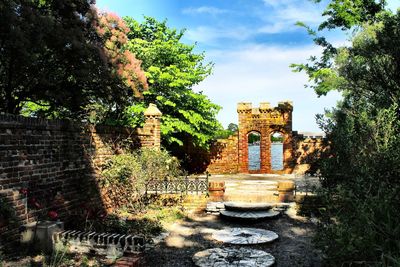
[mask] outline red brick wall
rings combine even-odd
[[[312,167],[318,157],[320,157],[325,145],[321,138],[307,138],[292,131],[292,112],[293,108],[291,102],[280,102],[277,107],[272,107],[267,103],[260,103],[259,107],[253,108],[251,103],[238,103],[239,125],[239,132],[237,136],[232,136],[228,139],[218,140],[212,145],[209,157],[207,170],[211,173],[285,173],[303,173]],[[260,146],[261,157],[260,171],[249,171],[248,166],[248,134],[253,131],[260,133],[261,137]],[[283,144],[283,170],[272,170],[271,165],[271,156],[270,152],[271,144],[271,135],[276,132],[281,133],[284,139]]]
[[[238,135],[234,135],[226,139],[219,139],[211,146],[211,150],[209,155],[210,161],[207,171],[211,173],[217,173],[221,174],[226,173],[238,173]]]
[[[304,137],[305,136],[295,134],[293,140],[293,146],[295,162],[294,168],[292,172],[299,174],[303,174],[309,171],[313,172],[318,168],[317,164],[317,160],[325,155],[328,144],[326,139],[320,137],[316,138]]]
[[[271,169],[271,156],[270,152],[271,144],[271,135],[276,132],[278,132],[282,134],[284,138],[283,151],[284,149],[284,169],[279,172],[290,173],[293,165],[292,136],[292,112],[293,108],[291,102],[280,102],[277,107],[271,107],[269,103],[265,102],[266,103],[260,103],[260,107],[253,108],[251,103],[239,103],[237,109],[239,116],[239,147],[238,151],[239,169],[239,173],[249,173],[248,164],[248,134],[253,131],[259,132],[261,136],[260,145],[261,159],[259,171],[251,171],[255,173],[271,173],[276,172]]]
[[[66,121],[37,119],[3,114],[0,118],[0,197],[8,201],[10,207],[15,211],[14,222],[0,229],[0,247],[18,239],[18,228],[26,223],[37,220],[50,209],[57,211],[62,219],[64,219],[82,205],[97,205],[102,208],[106,208],[110,205],[102,195],[100,186],[97,182],[99,166],[106,158],[125,149],[131,149],[143,146],[160,146],[159,139],[159,120],[148,121],[143,129],[138,130],[119,127],[95,126],[76,124]],[[35,205],[33,199],[43,207],[40,208],[29,208],[28,214],[25,213],[25,204],[28,198],[31,206]],[[18,191],[23,187],[29,190],[27,198]]]

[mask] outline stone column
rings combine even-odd
[[[143,129],[144,127],[145,132],[149,134],[151,138],[150,138],[149,142],[145,142],[144,146],[149,147],[153,147],[159,149],[160,149],[161,145],[161,139],[160,126],[161,122],[160,122],[162,114],[155,104],[150,104],[149,106],[144,113],[145,119],[145,123]]]
[[[247,138],[248,130],[248,124],[250,121],[252,110],[252,103],[237,103],[237,110],[239,117],[239,123],[238,128],[239,126],[238,145],[238,161],[239,167],[238,169],[239,173],[248,173],[248,136]]]
[[[293,103],[290,101],[286,101],[282,102],[279,102],[278,106],[282,109],[284,117],[284,121],[285,125],[284,127],[285,131],[284,135],[283,152],[284,150],[283,161],[283,172],[286,173],[291,173],[293,169],[293,162],[294,154],[293,149],[292,126],[292,121]]]

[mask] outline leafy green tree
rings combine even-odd
[[[204,53],[198,54],[194,52],[195,45],[188,45],[181,42],[184,31],[178,31],[167,26],[166,21],[161,22],[146,16],[144,22],[140,23],[129,17],[124,17],[125,21],[130,29],[128,33],[129,43],[128,47],[142,62],[142,66],[146,73],[149,85],[149,91],[144,93],[144,101],[139,104],[135,104],[126,110],[125,122],[133,126],[139,125],[142,121],[142,113],[149,103],[155,103],[163,114],[161,128],[163,145],[168,148],[181,146],[186,142],[191,142],[200,147],[207,147],[217,130],[222,129],[216,118],[216,114],[220,110],[219,106],[213,103],[203,94],[193,91],[192,88],[211,74],[212,63],[204,63]]]
[[[230,123],[227,128],[228,129],[221,129],[215,132],[214,139],[226,139],[233,135],[234,135],[238,133],[238,125],[233,123]]]
[[[98,103],[116,109],[130,100],[133,93],[129,88],[125,78],[114,74],[112,63],[105,53],[104,46],[107,38],[98,34],[95,27],[97,20],[97,14],[92,5],[94,1],[84,0],[34,0],[30,1],[18,0],[6,0],[1,2],[0,9],[0,111],[15,114],[19,114],[23,108],[26,114],[32,107],[35,113],[50,116],[77,118],[85,114],[87,105]]]
[[[248,143],[252,144],[260,141],[261,137],[262,136],[258,133],[256,132],[252,132],[248,134]]]
[[[331,11],[330,16],[321,28],[332,28],[339,27],[354,31],[350,46],[335,48],[326,42],[324,44],[325,50],[322,58],[312,57],[309,65],[297,65],[298,70],[305,70],[314,84],[314,88],[319,95],[335,90],[343,91],[343,101],[325,117],[319,116],[319,123],[326,132],[329,139],[329,149],[326,156],[318,161],[323,188],[317,193],[326,203],[317,237],[317,241],[327,257],[328,265],[351,265],[355,262],[363,262],[371,265],[394,266],[400,264],[400,228],[396,222],[400,221],[398,210],[400,183],[400,80],[398,73],[400,73],[400,12],[396,14],[383,10],[383,2],[365,1],[354,1],[353,9],[344,7],[351,3],[346,1],[332,1],[328,7]],[[317,32],[309,30],[316,37]],[[313,40],[321,40],[321,36]],[[353,17],[352,12],[357,12]]]
[[[340,28],[344,30],[350,29],[355,26],[358,26],[363,23],[368,22],[375,21],[376,16],[379,12],[383,11],[386,3],[386,0],[334,0],[329,2],[328,6],[322,14],[323,16],[327,16],[326,20],[319,25],[319,30],[328,29]],[[320,0],[314,0],[317,3],[322,1]]]
[[[318,26],[318,30],[313,29],[301,22],[296,23],[300,26],[304,27],[313,38],[314,43],[323,49],[321,57],[311,56],[308,64],[292,64],[293,71],[305,71],[309,77],[311,83],[305,86],[314,89],[318,96],[325,95],[331,90],[341,89],[341,80],[336,74],[334,70],[334,61],[338,53],[337,48],[332,45],[324,36],[318,35],[325,29],[341,28],[343,30],[356,30],[365,23],[373,23],[380,19],[378,15],[384,8],[387,1],[381,0],[377,1],[373,0],[331,0],[322,15],[328,18]],[[314,0],[314,2],[321,2],[321,0]]]
[[[227,130],[228,130],[233,133],[238,132],[239,129],[237,124],[233,123],[230,123],[227,128]]]

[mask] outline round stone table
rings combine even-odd
[[[275,232],[267,230],[254,228],[237,227],[235,228],[227,228],[217,231],[213,233],[212,237],[218,241],[225,243],[232,244],[244,245],[259,244],[271,242],[279,238]]]
[[[264,251],[246,248],[237,248],[228,247],[224,248],[213,248],[198,252],[194,255],[192,259],[196,266],[203,267],[217,266],[220,267],[229,267],[233,266],[242,267],[265,267],[272,266],[275,262],[275,258],[270,254]]]

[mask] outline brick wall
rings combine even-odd
[[[316,161],[322,154],[326,145],[322,138],[317,138],[304,136],[292,130],[292,114],[293,108],[291,102],[287,101],[285,102],[280,102],[277,107],[271,107],[268,102],[260,103],[259,107],[253,108],[251,103],[239,103],[237,109],[239,117],[239,132],[237,136],[232,136],[228,139],[217,140],[211,147],[211,152],[207,155],[209,159],[203,161],[208,163],[207,170],[211,173],[279,173],[277,174],[303,173],[313,168]],[[260,170],[256,171],[249,171],[248,166],[248,134],[255,131],[261,135],[260,146]],[[283,136],[283,170],[272,170],[271,165],[271,135],[277,132]]]
[[[133,129],[120,127],[98,126],[77,124],[66,121],[30,118],[1,114],[0,119],[0,196],[15,213],[12,221],[0,229],[0,247],[18,239],[18,230],[20,226],[38,219],[46,214],[48,210],[56,210],[62,220],[84,205],[96,205],[100,208],[105,209],[113,203],[108,203],[106,197],[101,194],[101,186],[97,183],[98,179],[99,167],[108,157],[123,150],[141,147],[160,147],[159,118],[162,114],[147,116],[144,128],[140,129]],[[19,191],[24,188],[28,189],[28,197]],[[29,208],[27,215],[25,211],[26,202]]]
[[[294,167],[292,173],[301,174],[308,172],[312,172],[316,171],[318,167],[317,162],[318,159],[324,156],[328,144],[326,139],[321,137],[309,137],[295,134],[293,138],[293,142],[294,158],[295,162]]]
[[[211,150],[209,155],[210,161],[209,165],[206,170],[211,173],[217,173],[221,174],[228,173],[238,173],[238,135],[234,135],[226,139],[219,139],[211,146]]]

